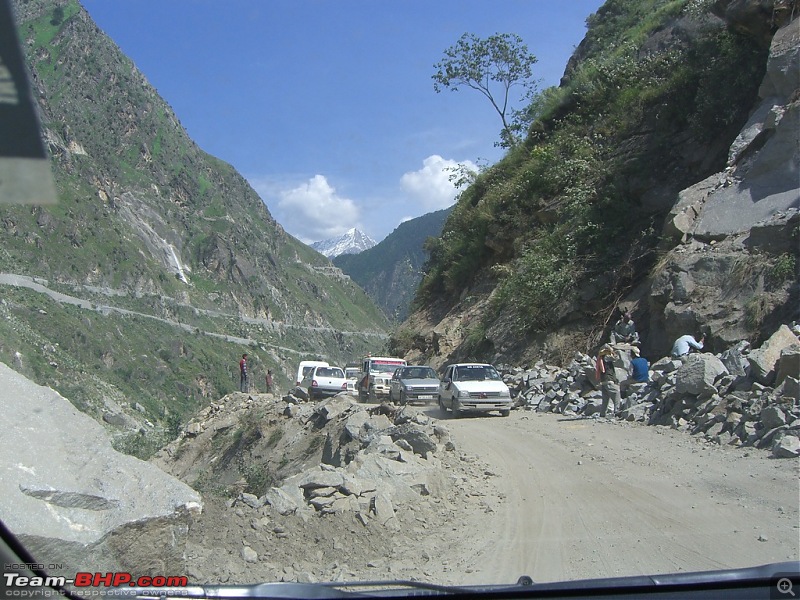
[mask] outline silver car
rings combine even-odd
[[[389,388],[389,400],[401,404],[413,402],[434,402],[437,398],[440,381],[435,371],[430,366],[407,366],[396,369],[390,381]]]

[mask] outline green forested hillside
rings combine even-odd
[[[429,255],[424,247],[428,238],[439,236],[444,222],[452,209],[447,208],[402,223],[388,236],[374,247],[358,254],[337,256],[333,260],[334,264],[340,268],[364,289],[389,318],[396,321],[401,321],[407,317],[411,303],[422,276],[422,269]]]
[[[555,329],[559,323],[580,322],[584,331],[580,347],[597,339],[619,300],[653,267],[663,219],[682,188],[724,168],[728,147],[747,118],[764,72],[769,42],[728,26],[713,13],[714,2],[679,0],[608,0],[588,21],[588,33],[569,64],[561,86],[545,90],[529,108],[535,118],[527,138],[465,190],[432,248],[431,260],[416,302],[423,311],[435,307],[440,315],[456,305],[466,290],[488,285],[493,292],[481,326],[471,325],[476,333],[495,323],[504,322],[507,341]]]

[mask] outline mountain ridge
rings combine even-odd
[[[449,207],[403,222],[383,240],[373,247],[359,254],[338,256],[333,259],[334,264],[361,286],[383,311],[387,316],[396,321],[402,321],[408,315],[413,297],[422,278],[423,267],[428,259],[428,253],[425,246],[428,239],[437,237],[441,232],[444,223],[453,208]]]

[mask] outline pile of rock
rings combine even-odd
[[[691,354],[683,361],[665,357],[651,365],[651,382],[623,385],[623,408],[617,416],[630,421],[639,421],[652,425],[663,425],[705,436],[716,443],[770,449],[775,457],[800,457],[800,345],[796,326],[792,329],[784,325],[758,349],[751,350],[747,342],[742,342],[718,355],[707,353]],[[599,414],[601,402],[600,386],[595,373],[595,358],[578,352],[567,369],[538,364],[529,369],[504,368],[506,383],[518,391],[516,405],[539,411],[588,416]],[[625,381],[630,371],[630,354],[623,348],[618,348],[614,364],[618,381]]]
[[[326,515],[350,512],[365,526],[372,521],[391,528],[397,528],[396,510],[405,505],[413,506],[425,497],[442,497],[447,483],[441,478],[441,464],[433,458],[435,453],[444,449],[454,450],[448,430],[424,414],[409,407],[396,407],[386,404],[371,406],[358,403],[354,397],[342,394],[318,403],[296,403],[300,398],[292,392],[284,398],[287,404],[283,414],[290,419],[298,419],[314,428],[326,430],[326,439],[321,464],[286,479],[280,487],[272,487],[261,498],[244,493],[236,500],[255,508],[268,504],[281,515],[299,513],[305,518],[313,514]]]

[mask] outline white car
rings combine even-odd
[[[347,381],[341,368],[328,366],[316,366],[310,372],[301,382],[300,387],[307,388],[309,398],[314,399],[329,396],[334,396],[339,393],[347,391]]]
[[[295,385],[300,386],[302,381],[310,374],[314,367],[321,366],[329,366],[328,362],[312,360],[307,360],[300,363],[298,368]]]
[[[448,408],[456,418],[466,411],[484,412],[499,411],[502,416],[509,416],[512,402],[509,388],[502,380],[501,376],[492,365],[479,363],[460,363],[448,365],[439,387],[438,398],[439,406],[444,413]]]

